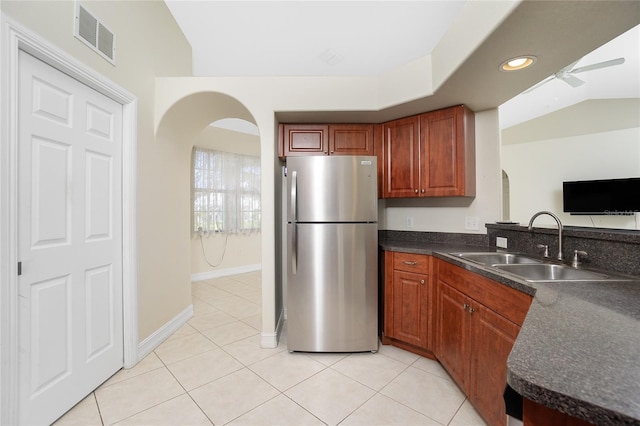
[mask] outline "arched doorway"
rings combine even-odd
[[[260,138],[256,135],[247,135],[237,128],[228,128],[228,119],[234,119],[236,126],[240,123],[249,124],[257,130],[256,121],[246,107],[233,97],[218,92],[199,92],[184,97],[175,102],[160,119],[156,134],[156,143],[170,145],[175,153],[176,160],[180,168],[176,185],[185,189],[170,201],[175,206],[180,206],[176,214],[180,216],[180,222],[184,224],[184,246],[190,258],[193,272],[193,258],[196,254],[203,258],[202,246],[206,255],[216,264],[223,249],[223,243],[229,243],[226,250],[236,250],[235,259],[245,259],[250,265],[228,264],[220,263],[220,267],[230,269],[245,267],[258,268],[261,254],[261,237],[259,233],[250,237],[227,235],[228,242],[221,238],[205,238],[200,240],[199,235],[194,235],[190,226],[192,222],[191,209],[191,202],[192,146],[199,144],[233,151],[229,145],[236,150],[243,144],[255,155],[260,156]],[[209,267],[203,259],[198,259],[200,266],[205,265],[209,270],[197,270],[197,274],[207,274],[215,271],[216,267]],[[248,251],[252,252],[252,256],[242,256]],[[222,139],[230,139],[226,142],[219,143]],[[255,302],[261,306],[260,299]]]

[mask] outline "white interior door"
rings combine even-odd
[[[20,263],[18,321],[19,337],[19,423],[24,424],[49,424],[88,394],[123,365],[122,278],[122,106],[85,85],[28,54],[21,51],[19,60],[18,161],[18,252]]]

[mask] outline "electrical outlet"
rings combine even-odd
[[[406,218],[406,227],[409,228],[413,228],[414,226],[414,221],[413,217],[409,216],[407,217]]]
[[[496,237],[496,246],[500,248],[507,248],[507,238],[501,237]]]
[[[465,219],[465,229],[470,230],[479,230],[480,228],[480,220],[478,216],[466,216]]]

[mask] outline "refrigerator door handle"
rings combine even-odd
[[[292,241],[291,242],[292,246],[291,253],[291,260],[292,274],[296,275],[297,271],[297,171],[293,170],[291,174],[291,195],[290,193],[291,210]]]

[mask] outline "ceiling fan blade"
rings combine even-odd
[[[549,82],[555,78],[555,76],[552,76],[540,82],[528,89],[523,92],[522,93],[522,94],[526,94]]]
[[[619,58],[615,59],[602,62],[581,67],[575,69],[570,72],[572,73],[578,73],[608,67],[622,64],[625,62],[625,58]]]
[[[567,72],[568,72],[572,71],[573,67],[581,60],[579,58],[578,60],[560,69],[558,73]]]
[[[586,83],[582,80],[569,74],[567,74],[560,79],[575,88],[580,86]]]

